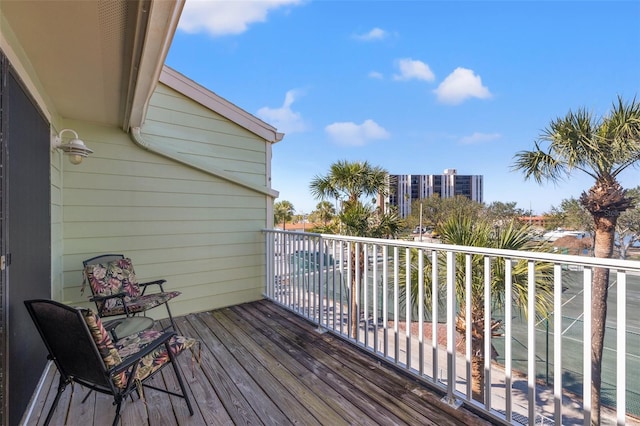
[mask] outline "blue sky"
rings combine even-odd
[[[367,161],[394,174],[441,174],[445,168],[456,168],[459,174],[484,175],[484,202],[517,202],[518,207],[544,213],[567,198],[578,197],[594,183],[587,176],[578,174],[560,184],[525,182],[522,174],[511,169],[515,152],[532,149],[534,142],[550,121],[578,108],[586,108],[598,117],[607,114],[618,95],[629,101],[640,94],[640,2],[636,1],[307,1],[285,0],[240,1],[187,1],[166,62],[171,67],[286,134],[282,141],[273,146],[272,187],[280,192],[280,200],[290,200],[298,213],[312,211],[318,202],[309,194],[309,182],[317,175],[325,175],[331,164],[338,160]],[[624,187],[640,186],[640,169],[630,169],[619,178]]]

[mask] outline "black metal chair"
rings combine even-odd
[[[165,306],[171,325],[164,330],[171,328],[176,329],[168,301],[182,294],[177,291],[165,292],[163,286],[166,280],[162,279],[138,284],[131,260],[127,258],[122,254],[103,254],[83,261],[83,283],[82,290],[83,292],[87,281],[93,295],[89,300],[95,302],[99,317],[119,316],[124,315],[129,317],[142,313],[159,306]],[[154,285],[158,286],[160,292],[145,294],[146,289]]]
[[[197,340],[178,335],[174,332],[163,332],[156,330],[147,330],[116,342],[112,341],[110,335],[104,328],[99,317],[92,310],[71,307],[51,300],[37,299],[24,302],[48,351],[48,358],[54,361],[60,375],[60,379],[57,393],[44,423],[48,425],[63,392],[68,384],[74,382],[93,390],[113,396],[116,410],[113,426],[119,422],[122,401],[134,391],[141,391],[143,386],[184,398],[192,416],[193,410],[182,377],[176,362],[176,356],[188,348],[193,348]],[[180,394],[146,384],[147,380],[169,363],[172,365],[182,393]],[[142,387],[138,387],[135,383],[140,383]]]

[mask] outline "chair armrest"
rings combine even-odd
[[[146,346],[138,352],[126,358],[119,364],[111,368],[109,371],[110,374],[116,374],[126,370],[127,369],[132,366],[142,358],[147,355],[151,353],[167,342],[171,338],[178,334],[175,332],[165,332],[156,339],[151,342]]]
[[[158,285],[160,289],[161,292],[164,292],[163,288],[163,284],[167,281],[164,279],[158,279],[160,280],[156,280],[148,282],[142,283],[138,283],[138,286],[142,288],[142,296],[145,293],[147,286],[154,285]]]
[[[89,298],[89,301],[93,302],[104,301],[114,298],[119,298],[124,299],[127,295],[123,292],[115,294],[107,295],[102,296],[102,295],[93,296]]]
[[[121,292],[120,293],[102,296],[101,295],[95,296],[90,297],[89,300],[95,303],[100,302],[104,302],[110,299],[116,298],[120,298],[125,311],[125,314],[128,318],[130,315],[127,305],[125,301],[125,297],[127,297],[127,293]],[[101,317],[105,305],[103,304],[98,313]]]

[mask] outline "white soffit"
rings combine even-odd
[[[52,109],[58,117],[128,128],[130,116],[143,117],[146,105],[156,83],[185,0],[138,1],[112,0],[72,1],[62,0],[32,0],[26,1],[4,0],[0,2],[0,11],[20,46],[13,46],[25,63],[20,68],[33,72],[28,78],[38,82],[35,86],[46,92],[44,98],[52,102]]]

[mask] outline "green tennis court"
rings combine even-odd
[[[583,298],[584,292],[582,271],[563,271],[562,322],[562,368],[563,388],[582,397],[583,389],[583,339],[584,327]],[[637,312],[640,308],[640,276],[627,275],[626,314],[626,395],[627,412],[640,417],[640,377],[637,373],[640,369],[640,316]],[[618,309],[616,274],[611,274],[608,298],[607,327],[605,334],[605,347],[603,356],[602,379],[602,403],[615,408],[616,392],[617,313]],[[536,377],[552,386],[554,373],[554,322],[559,319],[553,313],[548,320],[537,321],[536,330]],[[527,326],[525,318],[515,318],[513,325],[513,358],[514,368],[526,374],[527,334]],[[504,338],[495,340],[495,345],[500,355],[504,356]],[[498,361],[503,363],[505,359],[499,357]]]

